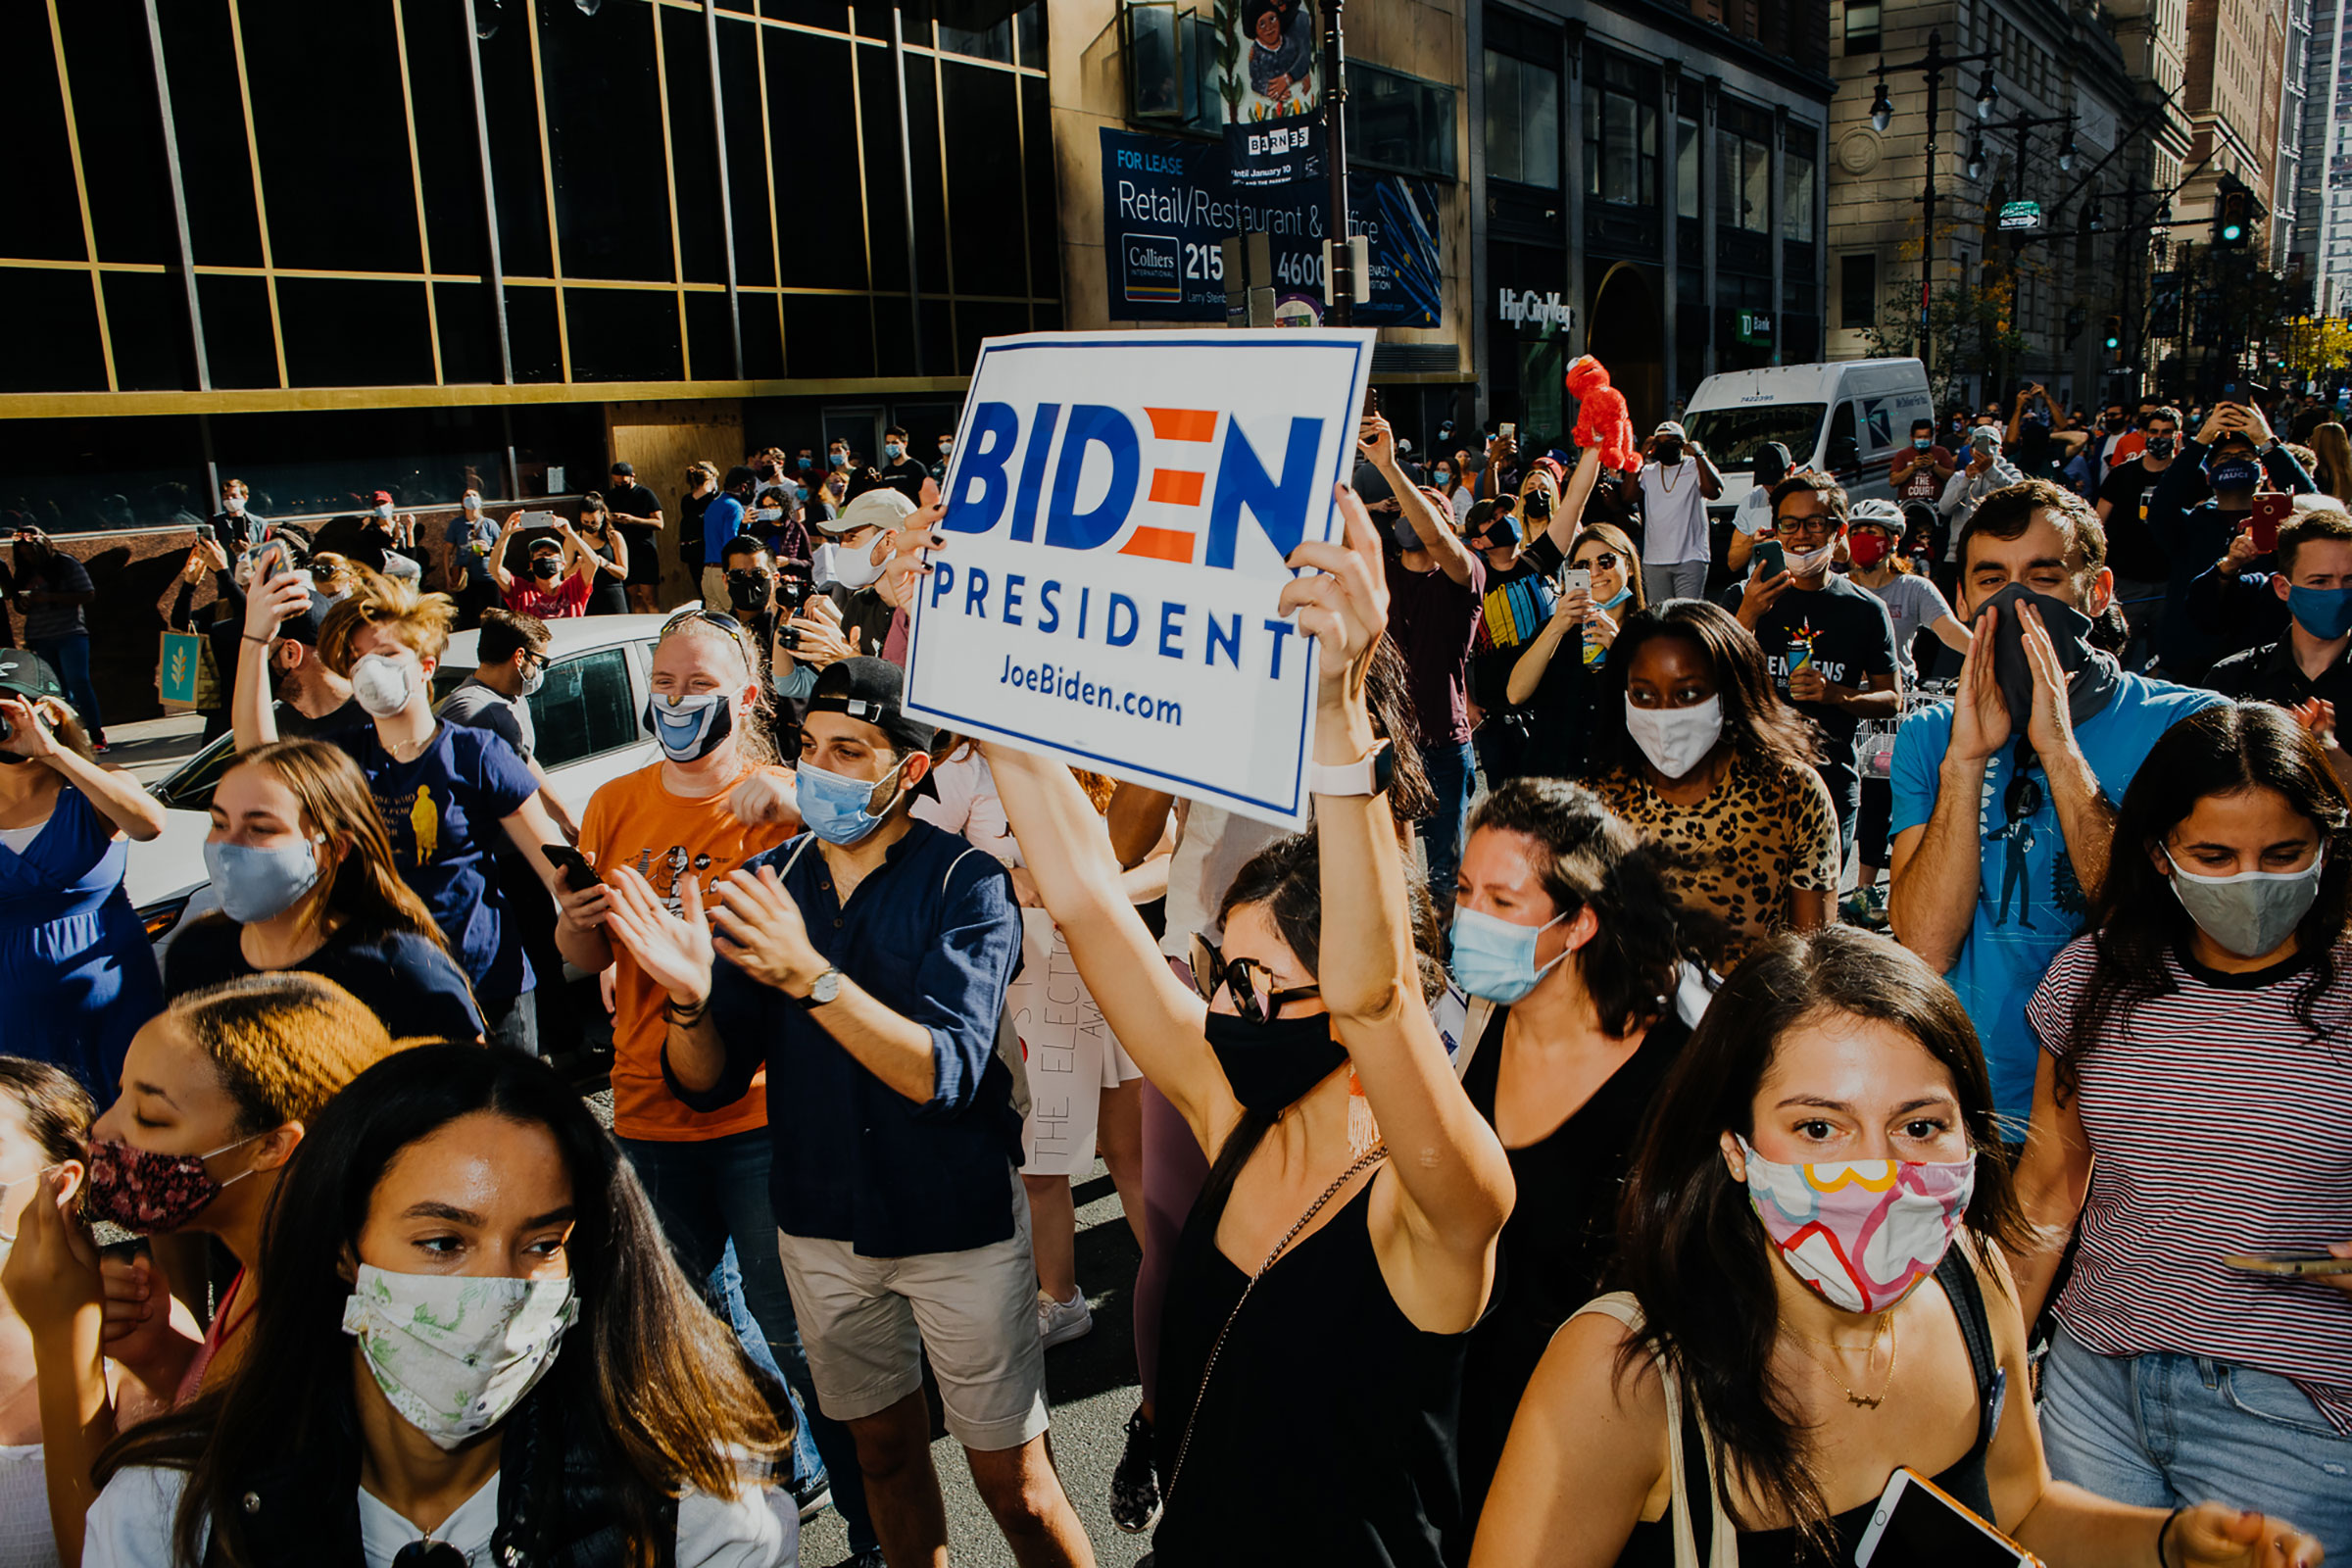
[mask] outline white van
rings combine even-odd
[[[1889,465],[1894,452],[1909,442],[1914,419],[1934,419],[1933,404],[1922,361],[1905,358],[1848,361],[1765,368],[1715,374],[1701,383],[1689,401],[1682,418],[1690,439],[1702,445],[1725,478],[1722,496],[1709,507],[1710,521],[1726,523],[1752,486],[1753,454],[1768,441],[1787,446],[1797,467],[1810,466],[1837,474],[1852,499],[1890,498]]]

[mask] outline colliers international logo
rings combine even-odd
[[[1130,233],[1122,236],[1124,296],[1127,300],[1145,302],[1182,302],[1184,294],[1181,270],[1181,247],[1175,237]]]

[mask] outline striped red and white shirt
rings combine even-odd
[[[2337,978],[2317,1005],[2318,1034],[2295,1018],[2294,1004],[2310,978],[2303,958],[2244,975],[2224,975],[2167,956],[2172,990],[2110,1019],[2081,1063],[2080,1115],[2096,1160],[2073,1275],[2055,1307],[2060,1321],[2085,1348],[2113,1357],[2160,1351],[2209,1357],[2286,1377],[2303,1389],[2336,1430],[2352,1436],[2352,1296],[2318,1281],[2232,1270],[2220,1261],[2229,1252],[2318,1250],[2352,1239],[2352,941],[2336,953]],[[2087,934],[2059,953],[2027,1008],[2028,1021],[2045,1052],[2064,1055],[2072,1045],[2073,1017],[2097,958]]]

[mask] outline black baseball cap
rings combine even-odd
[[[306,608],[282,620],[277,629],[277,636],[315,648],[318,646],[319,634],[324,620],[336,602],[314,590]]]
[[[1492,500],[1475,503],[1465,520],[1464,539],[1480,549],[1497,549],[1520,540],[1521,534],[1517,519],[1509,509],[1495,507]],[[1482,514],[1480,508],[1487,509]]]
[[[809,714],[837,711],[880,728],[894,745],[907,751],[929,751],[935,741],[936,729],[907,716],[902,708],[906,678],[899,665],[875,657],[851,657],[828,665],[819,673],[806,710]]]
[[[632,464],[625,461],[614,461],[609,470],[611,474],[633,477],[634,471]]]
[[[0,650],[0,691],[30,699],[52,698],[62,701],[66,699],[64,688],[52,666],[37,655],[20,650]]]

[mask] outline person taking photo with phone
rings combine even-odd
[[[1583,779],[1593,771],[1594,703],[1613,645],[1624,620],[1645,607],[1638,554],[1626,534],[1612,524],[1583,522],[1599,472],[1597,448],[1586,450],[1569,477],[1559,508],[1543,527],[1533,530],[1522,555],[1523,562],[1559,585],[1549,617],[1509,668],[1505,691],[1510,702],[1527,712],[1527,737],[1521,774]]]
[[[2110,1497],[2146,1504],[2226,1486],[2238,1500],[2292,1517],[2337,1556],[2352,1551],[2352,1066],[2343,1045],[2352,1032],[2352,802],[2317,740],[2281,709],[2246,703],[2199,711],[2160,738],[2124,799],[2092,929],[2061,952],[2029,1004],[2028,1019],[2041,1045],[2032,1135],[2017,1179],[2022,1203],[2042,1244],[2015,1260],[2023,1309],[2055,1320],[2039,1399],[2055,1473]],[[2072,1274],[2058,1287],[2060,1251],[2074,1238]]]
[[[540,782],[508,743],[486,730],[440,720],[432,710],[432,675],[447,645],[456,606],[445,594],[419,595],[407,584],[365,573],[353,596],[332,608],[318,635],[319,655],[327,666],[348,680],[370,723],[325,737],[358,763],[391,837],[394,865],[432,914],[475,993],[490,1044],[538,1054],[534,974],[514,920],[496,852],[502,843],[513,846],[522,866],[554,894],[556,873],[540,848],[561,838],[539,796]],[[297,573],[276,574],[250,592],[234,695],[235,740],[243,752],[279,739],[269,700],[266,651],[280,619],[309,606],[312,595]]]
[[[2227,696],[2303,710],[2316,699],[2328,705],[2331,711],[2352,714],[2352,515],[2331,507],[2299,512],[2278,531],[2278,568],[2262,584],[2285,610],[2288,621],[2282,637],[2219,661],[2209,673],[2209,683]]]
[[[1680,1054],[1652,1108],[1621,1215],[1617,1293],[1590,1301],[1551,1341],[1525,1395],[1480,1526],[1471,1568],[1686,1568],[1732,1561],[1818,1568],[1851,1565],[1891,1477],[1904,1466],[2056,1568],[2298,1568],[2318,1560],[2319,1544],[2288,1520],[2213,1502],[2161,1506],[2112,1501],[2051,1477],[2032,1390],[2026,1326],[2007,1262],[2027,1242],[1974,1029],[1949,990],[1917,956],[1866,934],[1837,928],[1767,944],[1734,970]],[[1883,1553],[1872,1568],[1916,1568]]]
[[[2186,603],[2193,580],[2231,548],[2231,541],[2246,528],[2260,488],[2304,495],[2317,489],[2295,456],[2278,442],[2263,412],[2252,403],[2222,402],[2192,438],[2181,445],[2178,458],[2157,480],[2147,498],[2146,525],[2171,562],[2157,645],[2160,669],[2170,680],[2200,681],[2215,661],[2235,650],[2223,636],[2187,612]]]
[[[526,567],[520,576],[510,571],[506,564],[509,543],[520,530],[534,525],[532,513],[517,512],[508,519],[489,558],[490,572],[504,596],[506,609],[543,620],[585,615],[602,564],[608,564],[562,516],[553,516],[553,532],[534,536],[526,546]]]

